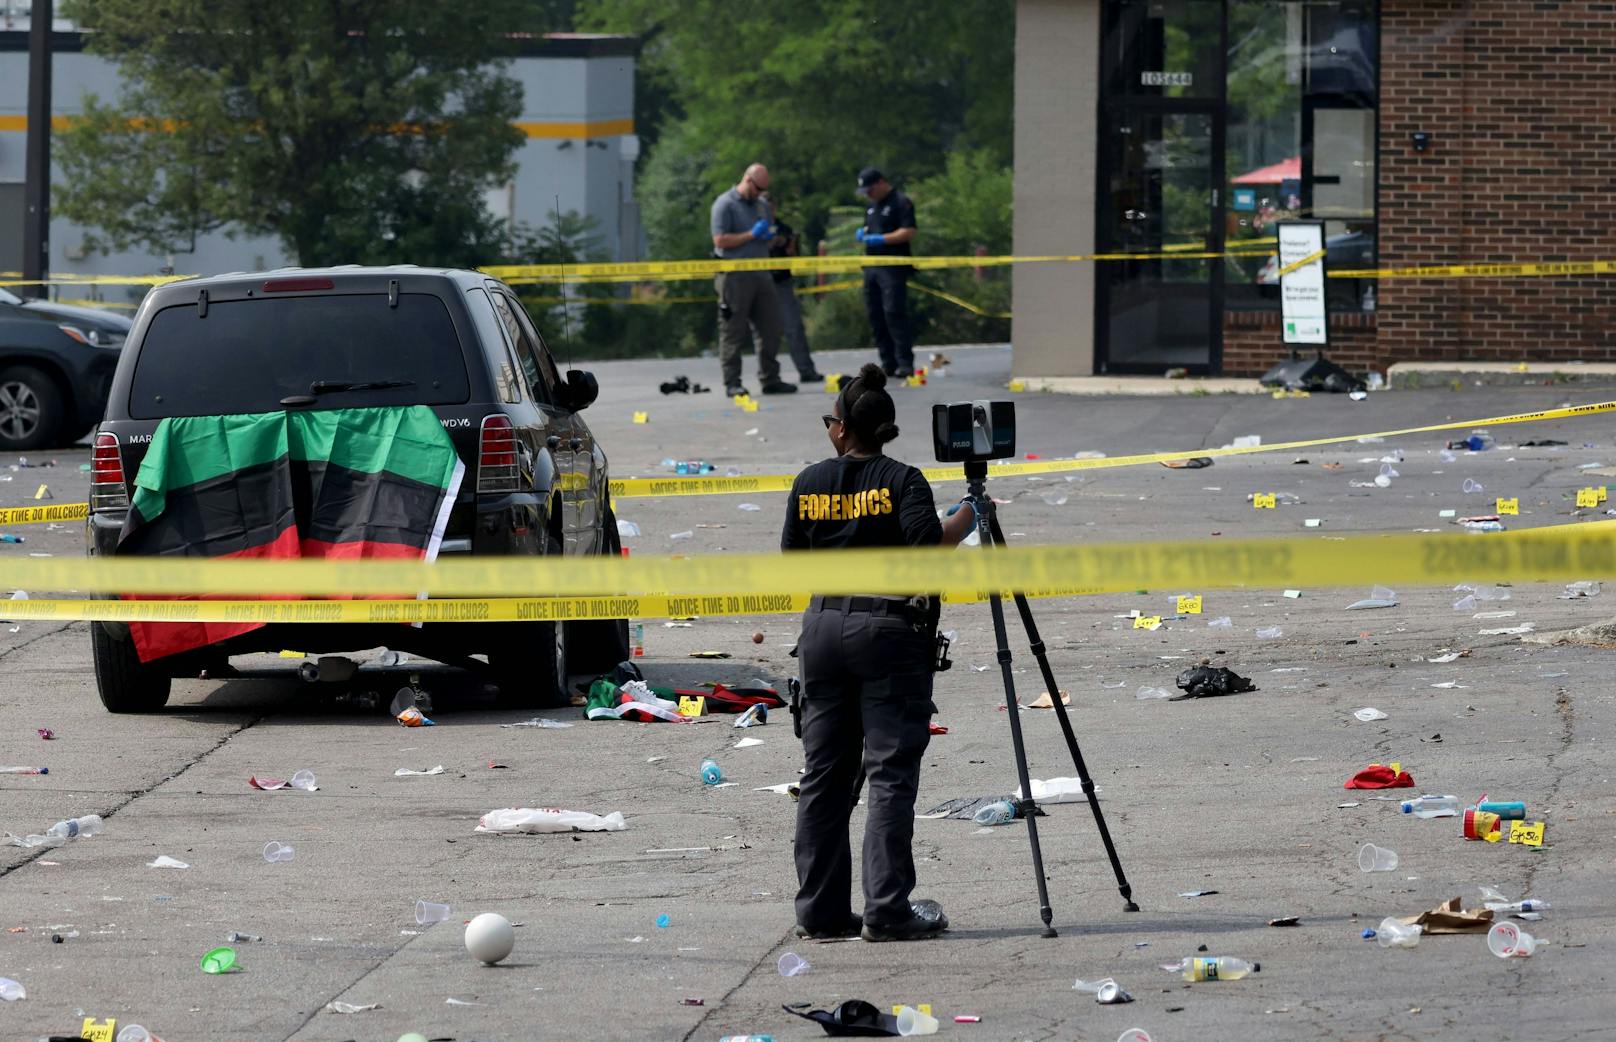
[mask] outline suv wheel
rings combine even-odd
[[[12,366],[0,372],[0,450],[13,451],[31,450],[53,444],[61,431],[65,417],[62,395],[53,381],[41,370],[28,366]]]
[[[568,668],[571,672],[594,676],[609,672],[619,663],[631,657],[628,619],[585,620],[568,624],[567,648],[569,656]],[[608,507],[603,513],[602,555],[621,556],[621,539],[618,533],[615,516]]]
[[[479,631],[486,630],[496,642],[495,646],[485,649],[499,689],[499,705],[504,708],[523,709],[557,708],[569,704],[567,685],[567,628],[564,624],[548,622],[526,622],[510,624],[486,624],[477,627]],[[560,554],[562,549],[551,534],[546,541],[546,554]]]
[[[140,662],[132,639],[122,639],[112,634],[103,622],[92,622],[90,626],[93,661],[99,696],[106,709],[113,713],[138,713],[151,712],[163,707],[169,698],[172,679],[157,668]]]

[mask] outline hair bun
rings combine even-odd
[[[895,423],[889,422],[884,422],[877,427],[874,433],[879,444],[885,444],[894,440],[899,436],[899,429]]]
[[[885,387],[887,380],[885,372],[877,365],[873,363],[867,363],[861,367],[857,379],[867,387],[878,389]]]

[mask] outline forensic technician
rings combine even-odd
[[[908,597],[813,597],[804,616],[798,651],[803,683],[802,735],[806,769],[800,785],[794,854],[800,888],[794,904],[799,938],[862,937],[867,941],[917,940],[938,935],[947,925],[946,915],[919,915],[909,901],[916,881],[911,845],[921,760],[929,741],[939,610],[936,595]],[[795,478],[781,540],[783,550],[832,551],[845,548],[956,545],[975,526],[974,511],[964,503],[939,522],[930,485],[918,469],[883,455],[882,446],[898,437],[894,404],[882,369],[869,363],[842,389],[824,423],[837,455],[810,466]],[[852,865],[848,829],[861,773],[867,776],[867,819],[862,853],[863,915],[850,911]]]
[[[907,283],[913,269],[908,265],[870,266],[864,269],[863,290],[866,312],[883,370],[888,377],[906,378],[914,374],[913,333],[907,307]],[[863,226],[856,232],[856,240],[864,245],[866,256],[912,256],[911,244],[917,232],[914,205],[908,197],[895,189],[878,169],[866,166],[858,175],[857,195],[869,201]]]
[[[718,301],[721,367],[727,395],[749,394],[741,380],[741,353],[749,338],[749,327],[755,326],[758,333],[758,368],[763,394],[795,393],[797,387],[781,379],[778,354],[781,326],[773,278],[767,270],[719,272],[714,276]],[[772,207],[763,196],[770,183],[769,171],[759,162],[748,166],[740,182],[714,199],[710,212],[710,227],[715,256],[721,259],[767,259],[774,234]]]

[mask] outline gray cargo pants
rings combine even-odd
[[[758,367],[760,380],[765,385],[780,381],[780,368],[777,356],[781,332],[778,308],[771,274],[766,271],[750,272],[718,272],[715,279],[719,310],[720,356],[725,388],[741,384],[741,352],[749,340],[751,325],[756,325],[758,332]]]
[[[817,932],[840,929],[848,914],[851,895],[850,819],[861,765],[867,776],[867,816],[862,856],[863,922],[890,926],[910,919],[915,872],[911,846],[921,761],[929,742],[935,639],[929,628],[915,629],[904,616],[811,607],[804,615],[799,651],[804,684],[802,727],[806,772],[802,778],[795,837],[795,861],[800,887],[795,904],[797,923]]]

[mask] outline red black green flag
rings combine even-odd
[[[222,558],[435,559],[465,468],[435,414],[423,406],[301,412],[167,418],[160,423],[135,478],[131,510],[119,539],[119,554]],[[213,643],[264,625],[263,623],[131,623],[131,631],[142,662]]]

